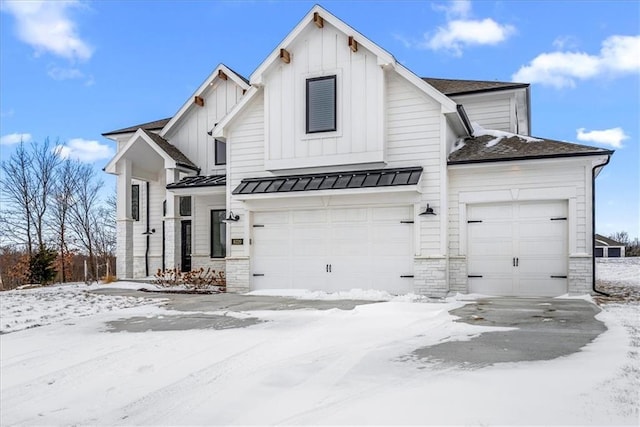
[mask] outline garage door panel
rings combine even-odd
[[[551,276],[565,276],[567,272],[567,239],[566,202],[558,201],[544,201],[540,202],[521,202],[468,206],[468,218],[481,222],[468,223],[468,275],[481,275],[483,278],[469,278],[469,288],[471,292],[510,296],[547,296],[566,294],[566,279],[551,279]]]
[[[381,289],[393,292],[410,292],[413,287],[413,280],[400,279],[400,275],[413,275],[413,224],[401,224],[401,221],[412,220],[413,208],[409,206],[384,208],[345,208],[259,213],[254,213],[254,223],[259,223],[265,227],[253,228],[252,263],[254,273],[266,275],[255,278],[253,287],[280,287],[284,286],[304,289],[345,290],[354,288]],[[272,225],[268,220],[280,221]],[[278,269],[277,273],[273,272],[274,267]],[[331,272],[326,271],[329,264]]]

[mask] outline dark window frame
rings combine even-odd
[[[212,209],[210,212],[210,258],[225,258],[227,250],[226,243],[226,223],[224,222],[226,210],[222,209]],[[216,252],[216,247],[215,243],[217,237],[220,243],[220,250]],[[218,231],[222,236],[217,235]]]
[[[216,139],[215,140],[214,144],[215,158],[215,165],[225,165],[227,164],[226,153],[226,142]],[[224,148],[224,156],[219,156],[220,152],[219,151],[219,146]],[[224,157],[221,160],[220,157]]]
[[[132,184],[131,189],[131,216],[134,221],[140,221],[140,184]]]
[[[180,216],[183,217],[188,217],[192,216],[192,203],[191,196],[180,196],[179,201],[179,208]],[[187,212],[186,208],[188,206],[188,210]],[[186,200],[188,200],[188,204],[186,202]]]
[[[311,134],[327,132],[333,132],[337,131],[337,75],[331,75],[329,76],[325,76],[306,79],[306,98],[305,102],[306,112],[305,111],[306,122],[305,126],[306,134]],[[323,81],[326,80],[333,80],[333,125],[322,129],[310,129],[310,106],[311,102],[310,95],[310,84],[317,81]]]

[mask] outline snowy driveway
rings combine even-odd
[[[348,424],[636,424],[637,359],[630,362],[631,343],[620,319],[630,319],[638,312],[626,311],[617,317],[605,311],[597,316],[609,328],[579,352],[551,360],[500,364],[470,369],[460,366],[443,366],[414,353],[418,350],[449,342],[466,341],[486,332],[503,332],[507,329],[456,322],[450,311],[464,307],[466,303],[454,299],[436,303],[407,298],[343,308],[323,308],[235,311],[227,307],[222,310],[191,310],[192,315],[219,316],[241,320],[258,319],[245,327],[112,333],[109,324],[124,319],[176,318],[186,313],[150,304],[149,298],[131,300],[120,295],[120,308],[98,310],[92,315],[60,317],[45,326],[0,335],[1,365],[0,424],[79,425]],[[67,297],[65,303],[73,305],[96,301],[92,296]],[[99,296],[104,303],[115,296]],[[3,304],[12,296],[5,292]]]

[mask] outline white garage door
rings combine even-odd
[[[410,206],[377,208],[352,208],[259,212],[253,214],[252,257],[252,289],[306,289],[332,291],[356,289],[370,289],[385,290],[392,293],[407,293],[413,291],[413,210]]]
[[[568,250],[567,245],[567,202],[557,201],[547,202],[527,202],[480,205],[470,205],[467,210],[469,292],[505,296],[557,296],[567,293]]]

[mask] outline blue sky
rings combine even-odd
[[[0,158],[10,156],[18,141],[59,140],[65,147],[63,153],[102,168],[113,154],[115,146],[100,133],[173,115],[221,61],[247,78],[315,3],[303,1],[53,1],[49,2],[0,0]],[[597,231],[602,234],[625,230],[633,237],[640,236],[640,150],[640,2],[636,1],[391,1],[327,1],[319,4],[391,53],[417,75],[428,77],[531,82],[533,135],[613,149],[617,151],[597,181]],[[112,188],[116,180],[105,174],[106,183]]]

